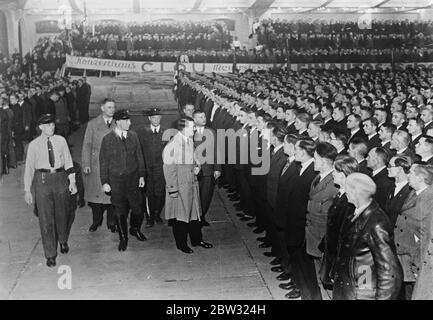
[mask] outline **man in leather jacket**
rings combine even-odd
[[[376,191],[376,186],[372,179],[366,175],[359,173],[353,173],[346,179],[346,191],[349,202],[354,204],[356,209],[353,214],[349,215],[342,224],[337,250],[337,257],[335,267],[333,300],[370,300],[374,299],[381,300],[392,300],[397,298],[402,284],[403,275],[402,268],[397,256],[393,238],[393,229],[387,216],[372,197]]]

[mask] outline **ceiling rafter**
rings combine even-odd
[[[379,8],[383,5],[389,2],[391,0],[384,0],[379,3],[371,7],[374,8]]]
[[[313,8],[300,12],[301,13],[307,13],[316,11],[321,8],[324,8],[333,2],[335,0],[328,0],[326,1],[322,4],[317,7]]]

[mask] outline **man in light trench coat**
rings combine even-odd
[[[110,197],[103,192],[100,177],[99,157],[102,140],[106,134],[110,133],[114,129],[115,125],[113,122],[113,115],[115,111],[115,101],[108,98],[103,101],[101,108],[101,114],[94,119],[88,122],[83,143],[82,154],[82,166],[84,174],[85,194],[85,198],[92,210],[93,220],[92,224],[89,229],[90,232],[95,232],[98,227],[102,225],[104,211],[107,211],[107,226],[114,234],[116,231],[116,222],[114,214],[114,207],[111,203]]]
[[[197,177],[200,171],[200,167],[196,162],[194,158],[194,144],[193,140],[194,132],[194,120],[188,117],[184,117],[176,121],[175,128],[178,131],[164,149],[163,156],[163,167],[166,184],[166,196],[165,219],[172,221],[173,232],[177,248],[183,252],[189,254],[194,253],[187,243],[187,238],[189,233],[192,247],[200,246],[207,249],[214,247],[212,245],[203,241],[200,222],[201,210],[199,188]]]

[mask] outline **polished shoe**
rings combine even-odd
[[[275,257],[274,253],[270,252],[264,252],[264,255],[267,257]]]
[[[255,229],[254,228],[253,233],[259,234],[264,232],[265,230],[262,228],[259,227]]]
[[[253,219],[253,217],[245,216],[240,219],[242,221],[249,221]]]
[[[281,264],[281,260],[278,258],[273,259],[270,263],[270,265],[275,266],[277,266]]]
[[[203,241],[202,240],[199,244],[195,245],[192,246],[195,247],[200,246],[207,249],[212,248],[213,248],[213,245],[209,243],[207,243]]]
[[[89,229],[89,232],[95,232],[98,228],[100,226],[93,224],[92,224]]]
[[[119,243],[118,250],[121,251],[126,251],[128,243],[128,239],[126,238],[127,239],[123,239],[119,241]]]
[[[268,239],[265,237],[259,237],[255,240],[262,242],[266,242]]]
[[[274,272],[280,273],[284,272],[284,269],[280,266],[275,266],[271,268],[271,271]]]
[[[294,288],[295,286],[296,288],[296,286],[292,280],[291,280],[287,283],[283,283],[279,284],[279,288],[280,288],[284,290],[290,290]]]
[[[293,288],[290,292],[285,295],[286,298],[289,299],[297,299],[301,297],[301,292],[298,288],[294,287]]]
[[[63,243],[65,244],[60,244],[60,252],[63,254],[67,254],[69,251],[69,247],[67,243]]]
[[[130,233],[131,235],[136,237],[138,241],[145,241],[148,239],[145,236],[140,230],[136,229],[130,229]]]
[[[284,272],[282,273],[278,276],[276,278],[277,280],[282,281],[286,281],[291,280],[292,277],[291,274]]]
[[[258,226],[257,222],[253,221],[255,222],[251,222],[246,225],[249,227],[258,227]]]
[[[245,216],[244,213],[237,213],[236,216],[240,217],[244,217]]]
[[[202,218],[201,223],[202,226],[207,227],[211,225],[206,221],[206,220]]]
[[[150,220],[146,222],[145,228],[152,228],[154,225],[155,224],[153,220]]]
[[[52,267],[56,266],[56,259],[54,258],[48,258],[46,262],[46,264],[48,267]]]
[[[191,248],[187,247],[183,248],[178,248],[179,250],[187,254],[192,254],[194,252]]]
[[[108,228],[112,233],[116,233],[117,231],[117,226],[115,225],[110,225],[112,226],[108,226]]]
[[[259,248],[270,248],[272,245],[268,243],[265,242],[261,244],[260,243]]]

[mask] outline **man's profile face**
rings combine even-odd
[[[196,126],[200,126],[202,127],[206,125],[206,117],[205,113],[196,113],[194,116],[194,121]]]
[[[101,106],[102,111],[104,116],[108,117],[109,118],[113,117],[115,110],[115,103],[110,101]]]
[[[192,118],[193,116],[194,110],[195,112],[195,107],[192,105],[186,105],[184,109],[184,111],[185,115]]]

